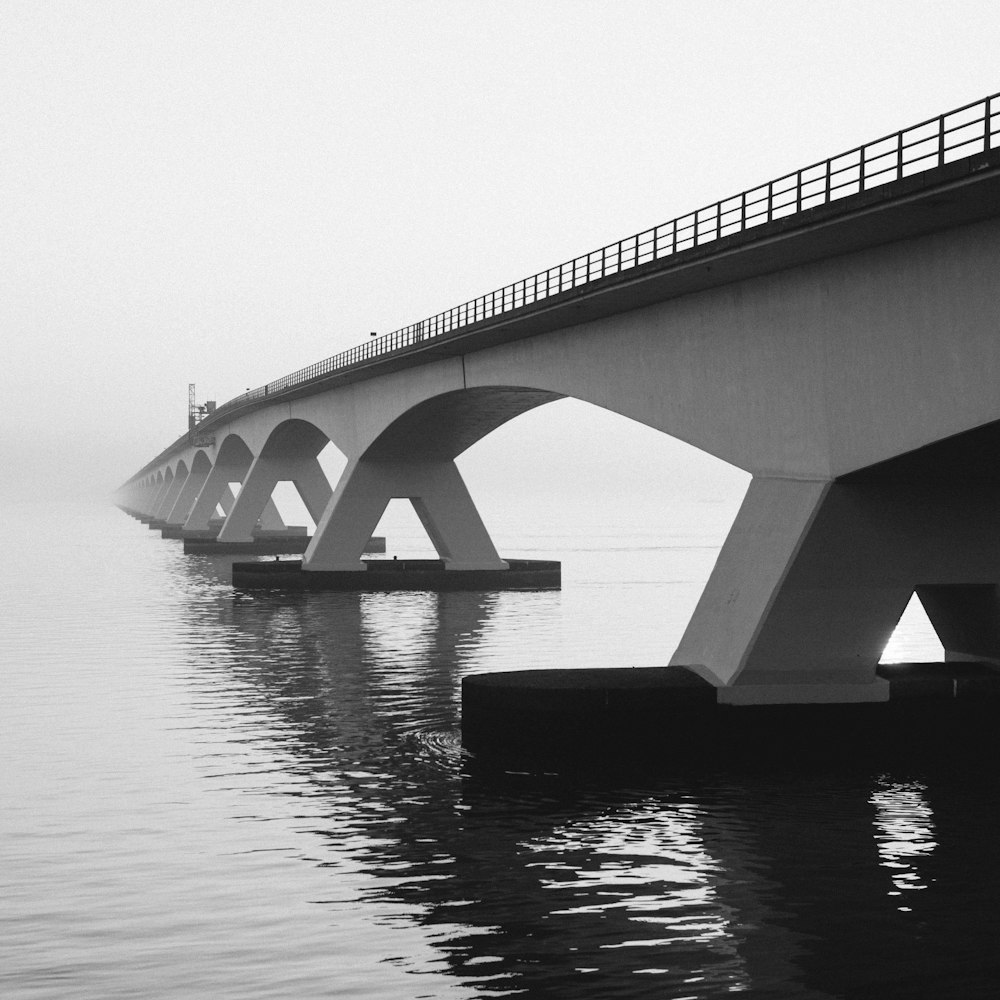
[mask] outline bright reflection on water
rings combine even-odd
[[[995,904],[1000,876],[991,845],[998,800],[990,763],[961,754],[896,770],[881,762],[817,768],[735,761],[709,769],[688,761],[650,761],[646,769],[604,774],[486,773],[462,751],[458,738],[460,677],[478,670],[663,663],[679,635],[726,526],[716,507],[695,505],[611,534],[587,523],[565,523],[555,540],[509,531],[504,551],[563,558],[565,589],[558,594],[237,595],[228,586],[229,560],[191,558],[114,509],[5,509],[0,750],[0,997],[9,998],[361,997],[773,997],[992,996],[997,973]]]
[[[909,891],[929,888],[927,882],[921,874],[921,860],[932,853],[935,847],[933,814],[925,796],[925,789],[917,782],[903,783],[883,780],[871,800],[876,809],[875,824],[877,831],[876,841],[883,866],[889,872],[892,884],[889,895],[900,896]],[[901,902],[899,909],[906,910],[907,906]]]

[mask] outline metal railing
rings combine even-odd
[[[212,422],[225,413],[331,373],[525,307],[610,276],[675,255],[737,233],[995,148],[1000,142],[1000,93],[995,94],[798,170],[600,248],[325,359],[229,400],[216,409]]]

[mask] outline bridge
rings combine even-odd
[[[119,504],[190,532],[205,531],[220,502],[227,507],[219,541],[250,541],[257,524],[276,523],[270,495],[279,481],[292,481],[318,527],[303,557],[302,572],[364,573],[363,548],[391,498],[409,498],[449,573],[506,570],[454,462],[458,455],[503,423],[558,398],[578,398],[652,426],[752,473],[752,483],[671,664],[685,666],[716,686],[723,704],[885,701],[888,687],[874,672],[883,648],[912,593],[916,590],[950,658],[1000,661],[1000,295],[1000,95],[991,95],[595,250],[249,391],[223,404],[133,475],[118,491]],[[336,486],[329,484],[316,456],[330,440],[348,457]]]

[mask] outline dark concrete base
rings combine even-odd
[[[233,586],[243,590],[261,590],[265,589],[356,592],[387,591],[458,591],[537,590],[559,589],[561,585],[561,563],[554,561],[524,560],[508,560],[509,570],[446,570],[442,560],[368,560],[365,571],[303,571],[301,561],[295,560],[269,562],[233,563]]]
[[[282,537],[258,538],[250,542],[220,542],[213,538],[183,538],[183,554],[198,555],[275,555],[304,553],[311,539],[307,536],[296,535]]]
[[[312,539],[306,532],[306,527],[277,531],[255,530],[253,542],[218,542],[215,533],[198,533],[186,532],[180,536],[184,542],[184,554],[217,555],[288,555],[304,553]],[[386,539],[382,536],[371,536],[366,552],[384,552],[386,547]]]
[[[891,664],[877,670],[891,684],[888,703],[739,706],[717,704],[716,689],[684,667],[593,670],[534,670],[466,676],[462,685],[462,744],[482,761],[512,766],[590,767],[624,762],[663,765],[740,764],[750,759],[789,766],[801,761],[834,763],[877,755],[910,755],[944,752],[958,740],[964,747],[1000,744],[1000,669],[984,663]]]

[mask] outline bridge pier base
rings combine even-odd
[[[402,498],[409,499],[447,571],[508,569],[508,563],[499,557],[458,469],[453,460],[414,461],[355,459],[348,464],[317,527],[316,533],[303,562],[303,571],[364,571],[367,565],[360,560],[366,544],[391,499]]]
[[[717,685],[721,703],[743,704],[882,701],[888,699],[888,685],[875,675],[880,657],[912,594],[917,591],[951,658],[993,659],[1000,657],[1000,517],[1000,486],[971,482],[948,485],[902,481],[885,483],[802,481],[759,478],[753,482],[671,664],[688,666]]]

